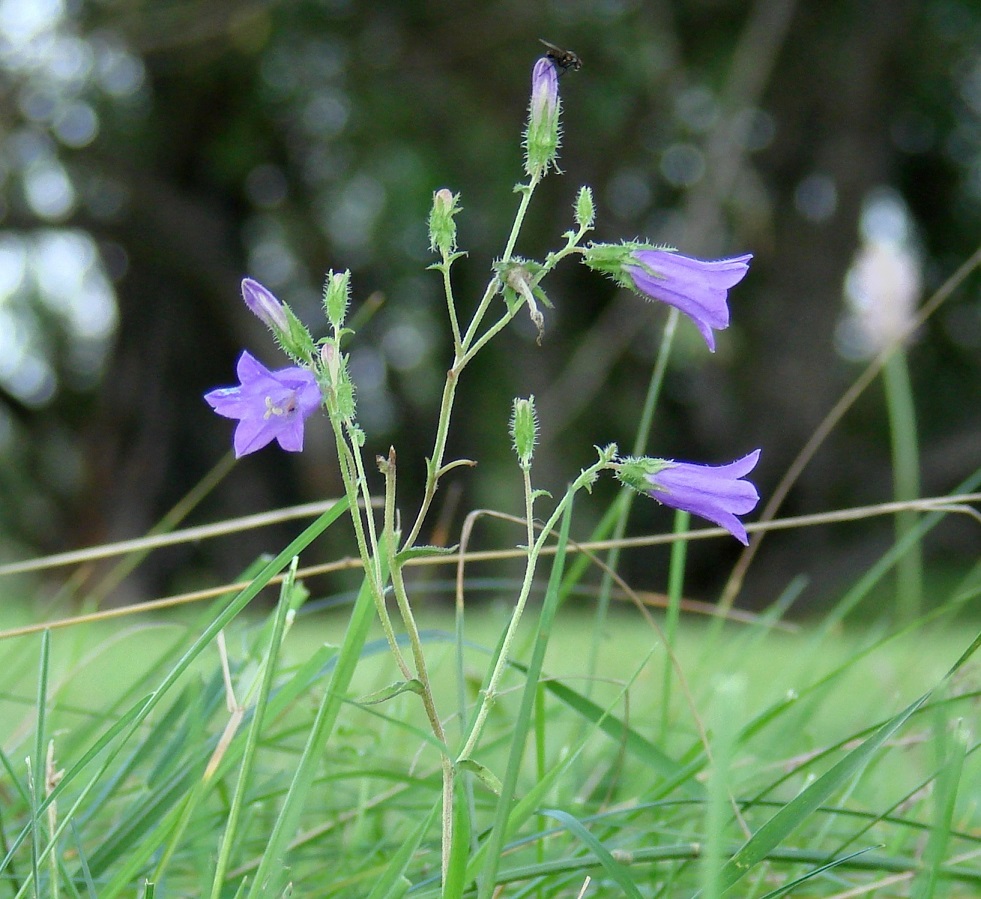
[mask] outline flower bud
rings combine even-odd
[[[594,221],[594,205],[592,191],[588,186],[582,186],[578,193],[575,205],[576,224],[584,231],[591,229]]]
[[[339,349],[335,341],[328,338],[320,347],[319,354],[322,370],[326,373],[327,381],[335,398],[339,414],[346,419],[354,420],[356,408],[355,389],[347,368],[347,359]]]
[[[242,294],[247,306],[271,331],[282,349],[297,362],[308,366],[315,350],[311,334],[287,305],[281,302],[265,287],[253,279],[247,278],[242,281]]]
[[[328,339],[320,346],[320,357],[323,370],[326,371],[331,386],[336,386],[339,381],[339,375],[341,359],[339,350],[333,340]]]
[[[513,407],[509,430],[511,435],[513,447],[517,455],[522,468],[528,468],[532,460],[537,439],[538,425],[533,395],[526,399],[516,398],[513,402]]]
[[[323,292],[325,312],[328,320],[335,331],[340,330],[344,323],[350,299],[350,272],[346,270],[343,272],[337,273],[329,271],[326,278]]]
[[[541,177],[554,165],[559,144],[559,124],[560,102],[558,92],[558,74],[555,66],[549,58],[543,57],[536,62],[533,71],[529,117],[525,140],[526,157],[525,168],[530,177]]]
[[[454,194],[445,187],[435,192],[433,199],[433,204],[429,219],[430,250],[440,252],[443,256],[448,256],[455,252],[457,246],[456,241],[457,234],[454,216],[461,211],[458,194]]]
[[[258,282],[250,278],[244,278],[241,287],[244,300],[247,306],[275,335],[280,336],[287,332],[289,328],[284,306],[271,292]]]

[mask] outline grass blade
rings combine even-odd
[[[879,748],[934,694],[932,690],[924,694],[876,730],[873,734],[777,812],[733,855],[720,871],[720,883],[724,893],[761,861],[824,802],[829,796],[868,763]],[[981,644],[980,633],[944,677],[944,682],[965,663]]]
[[[479,881],[479,898],[489,896],[493,890],[502,849],[507,833],[507,826],[522,760],[544,662],[544,657],[558,605],[573,505],[571,498],[563,514],[550,576],[540,615],[536,638],[531,660],[526,670],[526,680],[512,738],[510,751],[490,835],[487,842],[487,850]]]
[[[309,795],[316,768],[345,698],[374,617],[374,603],[369,582],[366,577],[355,603],[327,691],[321,702],[288,791],[274,825],[260,863],[250,887],[248,896],[275,895],[281,887],[286,868],[287,846],[296,830],[302,810]]]
[[[557,820],[571,833],[590,848],[605,871],[620,887],[624,894],[632,899],[642,899],[641,895],[633,883],[624,866],[618,863],[609,851],[577,819],[565,812],[554,809],[543,809],[542,814]]]
[[[290,610],[297,560],[295,556],[288,575],[283,582],[274,619],[273,631],[270,637],[261,686],[252,717],[240,766],[240,772],[233,796],[220,846],[211,893],[212,899],[218,899],[222,890],[242,810],[245,792],[248,785],[266,709],[277,668],[277,662],[285,631],[287,615]]]
[[[393,856],[383,875],[379,879],[366,899],[395,899],[404,894],[409,885],[404,876],[407,867],[417,849],[436,818],[440,808],[438,802],[432,808],[429,814],[403,843]]]

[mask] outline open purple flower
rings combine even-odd
[[[214,389],[203,397],[219,415],[239,420],[234,436],[234,447],[236,458],[257,451],[275,439],[284,451],[299,452],[303,447],[303,427],[305,419],[318,409],[321,403],[321,394],[315,378],[308,370],[293,366],[271,372],[245,350],[236,365],[240,386]]]
[[[673,306],[689,317],[702,334],[710,350],[715,351],[714,330],[725,329],[729,323],[727,292],[747,274],[751,254],[711,261],[698,260],[670,250],[632,242],[621,244],[590,244],[583,253],[583,262],[592,269],[605,273],[623,286],[653,300]]]
[[[758,504],[759,496],[754,484],[742,479],[756,466],[761,450],[756,450],[726,465],[714,466],[647,458],[624,460],[617,470],[617,477],[624,483],[669,507],[689,512],[714,523],[727,530],[744,545],[749,544],[745,528],[736,516],[750,513]]]
[[[703,261],[665,250],[653,249],[639,249],[631,253],[625,261],[624,270],[633,282],[637,291],[649,298],[676,307],[692,320],[703,336],[710,350],[715,351],[714,330],[725,329],[729,324],[729,312],[726,293],[746,275],[751,254],[712,261]]]

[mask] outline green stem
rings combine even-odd
[[[521,199],[516,214],[500,264],[504,265],[511,261],[516,243],[534,191],[540,179],[534,176],[528,184],[520,186]],[[495,275],[491,280],[485,292],[462,341],[462,349],[465,354],[475,339],[478,328],[491,301],[500,289],[501,285],[499,278]]]
[[[415,544],[436,492],[446,444],[454,399],[460,371],[459,364],[460,360],[458,356],[447,374],[441,401],[433,452],[427,462],[427,471],[425,491],[416,519],[402,545],[406,549]]]
[[[530,180],[528,184],[520,187],[521,199],[517,213],[501,261],[505,263],[509,262],[513,254],[514,248],[533,194],[542,177],[537,173]]]
[[[669,722],[673,671],[673,659],[678,622],[680,618],[680,608],[683,589],[687,548],[687,540],[675,540],[671,546],[668,587],[668,603],[666,614],[664,632],[667,651],[665,657],[662,681],[661,728],[662,738],[666,736]],[[678,510],[674,517],[674,534],[687,532],[690,522],[690,513]]]
[[[365,510],[365,526],[367,538],[366,548],[368,555],[362,557],[366,565],[371,561],[375,564],[373,574],[381,590],[381,566],[377,535],[375,529],[374,519],[372,515],[372,499],[364,466],[360,443],[355,429],[350,421],[345,421],[345,427],[352,460],[357,473],[356,484],[360,490]]]
[[[401,569],[395,557],[395,547],[392,543],[389,560],[393,589],[412,650],[417,678],[422,686],[421,696],[430,727],[441,747],[440,755],[443,788],[442,845],[442,881],[446,882],[449,863],[452,852],[453,830],[453,819],[454,767],[447,750],[445,734],[436,708],[422,643],[411,608]]]
[[[442,263],[436,267],[442,272],[443,286],[452,333],[455,353],[459,354],[462,342],[450,275],[452,257],[444,251],[442,255]]]
[[[558,263],[569,255],[576,252],[581,253],[585,252],[579,246],[580,241],[591,228],[587,226],[582,226],[574,234],[567,232],[567,245],[560,250],[548,253],[541,270],[535,279],[536,284],[540,282],[544,276],[554,269]]]
[[[461,357],[459,368],[460,370],[471,361],[476,354],[498,333],[511,322],[521,307],[517,305],[512,309],[508,309],[502,317],[493,325],[488,328],[473,344],[465,354]]]
[[[899,348],[886,362],[883,371],[885,393],[889,418],[893,471],[894,500],[899,502],[915,500],[920,497],[919,455],[915,407],[906,354]],[[921,613],[923,592],[923,563],[922,544],[916,541],[897,563],[897,607],[899,621],[907,625]],[[914,510],[896,513],[895,532],[897,543],[903,540],[916,526],[917,514]]]
[[[477,713],[465,745],[457,757],[457,761],[471,757],[479,741],[488,714],[496,699],[499,683],[508,660],[511,647],[530,592],[539,556],[552,531],[567,505],[571,503],[576,493],[585,486],[592,483],[597,473],[609,466],[609,459],[603,458],[583,471],[568,489],[548,520],[542,527],[538,537],[529,547],[524,576],[517,601],[504,637],[500,645],[492,672],[483,691]]]
[[[453,816],[454,770],[446,745],[445,735],[436,707],[422,643],[406,589],[401,566],[397,557],[395,506],[397,479],[396,453],[391,447],[388,458],[379,463],[385,477],[384,542],[387,552],[387,562],[394,594],[404,627],[411,647],[417,677],[422,689],[421,696],[430,727],[441,747],[440,753],[443,783],[442,826],[442,872],[443,884],[447,882],[453,842]]]
[[[531,547],[534,542],[534,514],[533,510],[534,494],[530,476],[530,465],[521,465],[525,504],[525,514],[527,533],[527,547]]]
[[[642,456],[648,445],[656,408],[666,371],[680,314],[676,308],[670,308],[639,421],[631,455]],[[606,561],[607,568],[601,581],[587,671],[587,696],[594,679],[613,586],[612,572],[616,572],[619,562],[620,550],[617,545],[609,551]],[[617,505],[617,519],[610,538],[617,544],[624,536],[635,493],[628,488],[623,488],[615,501]]]
[[[410,681],[412,674],[399,647],[387,609],[384,596],[384,582],[380,572],[381,553],[372,554],[368,544],[358,502],[358,486],[366,483],[358,452],[350,447],[345,439],[345,427],[334,409],[327,407],[334,435],[339,467],[350,509],[351,520],[366,578],[382,629],[393,655],[404,678]],[[371,508],[370,496],[364,512],[370,523]],[[372,538],[374,533],[372,525]]]
[[[467,329],[455,349],[453,364],[448,371],[441,401],[433,451],[428,463],[426,483],[423,499],[415,520],[403,543],[404,548],[412,547],[417,539],[436,493],[440,476],[458,380],[463,370],[477,352],[510,321],[514,313],[509,312],[478,340],[476,335],[493,298],[501,290],[501,282],[495,274],[489,282]],[[510,260],[532,196],[539,179],[533,177],[529,184],[521,188],[521,198],[502,259],[502,264]],[[444,278],[448,284],[448,266],[444,266]]]

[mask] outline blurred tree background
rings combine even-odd
[[[591,184],[598,203],[596,240],[644,237],[705,257],[752,251],[751,274],[731,295],[733,323],[710,358],[693,327],[683,321],[650,449],[656,455],[719,463],[763,446],[757,482],[764,497],[863,364],[848,321],[844,284],[862,241],[882,221],[901,234],[927,296],[977,248],[981,231],[981,7],[973,0],[583,0],[470,4],[393,0],[0,0],[0,551],[4,560],[142,535],[228,451],[232,428],[200,400],[206,389],[234,382],[234,361],[244,346],[273,368],[281,364],[269,335],[240,302],[239,281],[246,273],[267,285],[320,333],[319,292],[326,269],[352,269],[356,304],[373,309],[352,348],[369,456],[397,446],[404,513],[413,513],[429,451],[449,341],[438,277],[430,271],[426,222],[433,191],[445,186],[462,193],[458,298],[475,305],[513,217],[531,69],[542,37],[577,51],[584,69],[563,77],[563,175],[545,179],[517,251],[536,258],[560,244],[579,184]],[[579,266],[567,263],[545,287],[553,302],[541,348],[528,321],[518,320],[466,374],[449,452],[480,458],[478,470],[458,470],[445,492],[452,543],[464,511],[480,506],[519,511],[519,484],[506,431],[511,395],[537,395],[545,446],[536,461],[537,484],[556,492],[593,457],[592,443],[631,445],[665,315]],[[918,336],[909,350],[922,432],[924,495],[948,491],[978,466],[981,451],[981,280],[975,274]],[[877,382],[809,466],[783,508],[787,515],[891,499],[889,436],[881,387]],[[326,429],[313,427],[300,457],[269,449],[241,461],[191,516],[196,523],[339,494]],[[743,601],[764,604],[798,571],[814,577],[813,597],[866,565],[892,539],[892,522],[776,534],[766,542]],[[231,576],[259,549],[276,550],[293,527],[159,554],[130,580],[125,596],[143,598],[185,586],[198,571]],[[929,540],[927,559],[935,570],[968,562],[977,547],[977,527],[950,521]],[[734,555],[731,540],[693,546],[691,592],[711,598]],[[628,557],[637,586],[663,587],[664,555],[649,551]],[[670,513],[646,501],[635,506],[633,532],[670,528]],[[582,503],[578,537],[586,537],[590,514]]]

